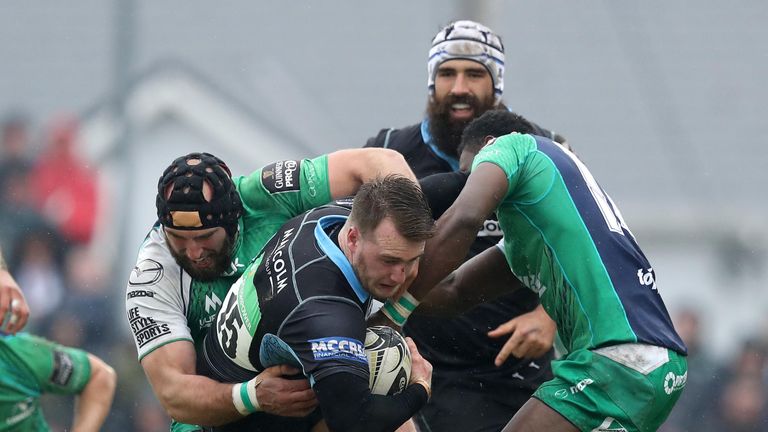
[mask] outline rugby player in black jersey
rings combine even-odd
[[[369,367],[364,349],[366,322],[374,298],[381,301],[399,296],[416,276],[426,240],[434,233],[434,221],[426,200],[418,185],[402,176],[389,176],[362,185],[350,208],[350,202],[339,202],[312,210],[290,220],[282,226],[231,288],[214,323],[206,337],[198,372],[224,382],[239,383],[232,388],[235,404],[242,413],[257,411],[242,421],[215,430],[302,431],[314,429],[322,418],[332,431],[394,431],[425,405],[431,392],[431,365],[421,356],[412,340],[407,339],[413,358],[411,380],[400,394],[390,396],[372,395],[369,389]],[[288,364],[300,369],[310,382],[319,402],[319,410],[302,419],[279,417],[258,411],[253,396],[259,380],[250,380],[261,370],[277,364]]]
[[[540,384],[550,378],[549,363],[552,357],[551,346],[556,327],[539,305],[537,295],[524,289],[482,304],[455,318],[425,316],[417,310],[407,321],[403,331],[417,342],[423,354],[434,366],[433,382],[434,396],[416,418],[422,431],[457,432],[499,431]],[[395,150],[402,154],[418,178],[422,179],[432,174],[456,172],[451,180],[462,184],[465,179],[459,171],[458,148],[462,133],[467,124],[487,110],[508,108],[503,104],[504,47],[500,37],[483,25],[470,21],[457,21],[440,30],[434,38],[429,54],[428,69],[429,98],[426,118],[414,125],[396,129],[383,129],[366,143],[366,147],[383,147]],[[469,258],[496,244],[503,234],[495,218],[487,220],[470,249]],[[531,123],[517,131],[543,136],[564,143],[565,138]],[[492,338],[487,333],[495,329],[493,335],[514,332],[510,339]],[[449,190],[453,185],[435,185]],[[435,203],[430,201],[434,211],[438,213]]]

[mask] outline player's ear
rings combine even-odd
[[[347,233],[346,238],[348,249],[349,247],[350,252],[354,253],[359,245],[361,238],[361,234],[359,230],[356,226],[351,226]]]
[[[495,137],[491,135],[487,135],[483,138],[483,142],[485,146],[486,145],[490,143],[491,141],[495,139]]]

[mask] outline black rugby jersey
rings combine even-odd
[[[256,373],[268,367],[283,364],[295,366],[307,377],[317,394],[324,418],[334,430],[348,430],[348,409],[355,409],[355,418],[369,421],[377,426],[366,430],[385,429],[404,422],[426,403],[426,392],[421,385],[409,385],[404,392],[394,396],[374,396],[368,391],[369,367],[364,348],[367,317],[372,299],[357,277],[354,270],[334,239],[350,213],[351,201],[338,201],[333,204],[311,210],[286,222],[270,240],[230,290],[204,342],[203,358],[198,367],[199,373],[223,382],[244,382],[254,377]],[[239,430],[244,427],[283,432],[308,430],[316,421],[319,410],[310,418],[292,419],[258,413],[220,430]]]
[[[553,355],[552,351],[538,359],[518,359],[511,356],[500,368],[494,365],[495,357],[506,342],[506,338],[492,339],[487,336],[487,332],[517,316],[532,311],[538,304],[538,295],[528,290],[518,290],[481,304],[454,318],[433,317],[416,314],[411,315],[404,328],[405,333],[415,340],[422,355],[433,364],[435,377],[442,374],[451,375],[452,379],[481,380],[485,386],[503,391],[511,387],[524,389],[531,392],[551,376],[547,366]],[[433,174],[456,171],[459,163],[455,158],[448,157],[431,144],[428,123],[425,119],[420,123],[399,129],[382,129],[376,136],[369,139],[364,147],[380,147],[389,148],[402,154],[419,180]],[[488,219],[472,245],[467,259],[498,243],[503,235],[496,219]],[[553,133],[534,124],[534,128],[543,136],[553,136]]]

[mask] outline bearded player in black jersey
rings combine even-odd
[[[417,310],[407,321],[403,331],[416,341],[422,353],[434,366],[433,382],[434,396],[416,418],[422,432],[472,432],[500,430],[540,384],[551,378],[549,367],[553,354],[551,348],[556,327],[539,305],[535,293],[519,290],[493,301],[482,304],[456,318],[439,318],[420,315]],[[466,179],[459,172],[458,148],[463,130],[467,124],[487,110],[508,108],[502,103],[504,68],[504,47],[500,37],[483,25],[470,21],[457,21],[440,30],[433,40],[428,62],[428,79],[429,99],[426,119],[414,125],[397,129],[384,129],[366,143],[366,147],[386,147],[400,152],[420,179],[432,174],[456,172],[455,181],[462,182]],[[496,220],[487,220],[470,251],[469,258],[496,244],[503,234]],[[543,136],[565,144],[565,138],[531,123],[518,132]],[[499,338],[514,329],[511,339]],[[440,212],[432,202],[435,213]]]
[[[332,431],[394,431],[426,404],[431,392],[431,365],[421,356],[412,340],[407,339],[412,355],[412,373],[409,385],[399,394],[391,396],[372,395],[369,389],[369,368],[364,348],[366,321],[373,299],[397,298],[416,276],[426,240],[434,233],[434,221],[426,200],[418,185],[403,176],[390,176],[362,185],[352,204],[340,202],[311,210],[286,222],[262,250],[230,290],[215,321],[206,337],[198,372],[224,382],[240,383],[233,387],[234,404],[243,414],[257,411],[242,421],[215,430],[300,431],[314,430],[322,417]],[[265,368],[286,363],[300,369],[310,382],[319,402],[319,410],[304,419],[286,418],[259,412],[254,389],[260,382],[250,379]]]

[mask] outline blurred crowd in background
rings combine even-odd
[[[111,269],[91,243],[97,221],[100,190],[94,170],[79,157],[75,150],[78,137],[78,119],[71,115],[33,121],[22,112],[2,113],[2,142],[0,146],[0,241],[12,272],[25,294],[32,312],[26,331],[37,334],[66,345],[82,348],[99,356],[112,365],[118,373],[118,387],[113,408],[104,431],[166,431],[170,422],[153,395],[136,359],[136,352],[123,317],[125,285],[116,283],[114,271],[127,276],[130,269]],[[689,348],[689,372],[686,388],[680,401],[662,430],[666,432],[691,431],[724,431],[739,432],[768,430],[768,333],[757,326],[732,337],[744,339],[740,349],[727,358],[715,359],[708,354],[707,334],[702,334],[701,322],[715,317],[702,316],[697,310],[671,310],[677,328]],[[47,417],[54,431],[61,430],[70,422],[74,402],[65,398],[46,396],[43,401]],[[31,126],[38,123],[44,125],[38,129]]]
[[[30,120],[22,113],[14,112],[3,117],[0,153],[0,241],[11,272],[23,290],[32,312],[25,331],[42,336],[65,345],[82,348],[97,355],[112,365],[117,372],[119,381],[112,412],[103,430],[110,431],[168,431],[169,420],[152,393],[136,359],[136,353],[123,317],[125,286],[116,285],[110,272],[117,271],[127,274],[126,269],[111,269],[91,247],[99,201],[99,189],[94,171],[79,158],[74,149],[78,135],[78,119],[65,114],[49,121],[43,130],[32,130]],[[74,400],[57,396],[45,395],[43,401],[46,417],[54,431],[62,431],[71,424]]]

